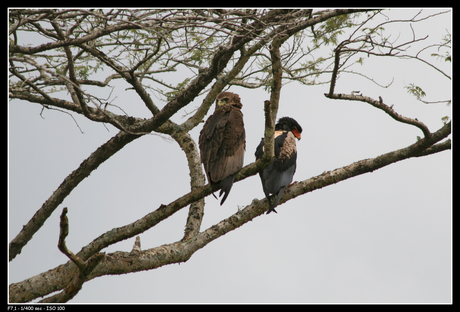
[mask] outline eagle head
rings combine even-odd
[[[291,131],[298,140],[302,139],[301,138],[302,127],[297,123],[297,121],[292,118],[288,117],[283,117],[278,120],[278,122],[275,127],[275,130],[278,130]]]
[[[236,94],[231,92],[223,92],[219,94],[218,94],[216,98],[216,109],[219,108],[229,105],[234,107],[240,109],[242,108],[242,104],[241,104],[239,95]]]

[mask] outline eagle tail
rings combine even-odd
[[[221,185],[220,183],[221,189],[219,195],[220,198],[224,193],[224,196],[221,201],[220,205],[223,205],[232,187],[234,180],[234,175],[230,175],[221,181]]]
[[[263,186],[263,190],[265,194],[269,207],[268,211],[265,213],[268,214],[272,212],[272,211],[276,213],[278,212],[274,209],[275,207],[276,206],[272,204],[272,200],[277,194],[270,196],[270,193],[266,190],[265,185],[264,183]]]
[[[282,196],[284,192],[285,187],[281,187],[277,194],[273,194],[272,198],[268,197],[267,196],[267,200],[269,204],[269,208],[266,214],[273,212],[277,213],[277,212],[274,208],[278,205],[279,201]],[[273,204],[271,200],[273,197]]]

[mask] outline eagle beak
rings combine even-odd
[[[297,139],[299,140],[301,139],[301,135],[299,131],[298,132],[297,128],[296,128],[292,130],[292,132]]]

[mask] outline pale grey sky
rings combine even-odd
[[[435,303],[452,301],[452,221],[451,198],[452,162],[450,150],[426,157],[406,160],[301,196],[278,207],[278,214],[263,215],[218,239],[195,253],[186,263],[169,265],[154,270],[119,276],[104,276],[86,283],[71,303],[184,303],[336,303],[340,302]],[[131,143],[100,166],[69,195],[9,266],[9,283],[18,282],[64,263],[68,260],[57,248],[60,212],[67,206],[70,226],[67,246],[75,252],[104,232],[133,221],[189,191],[189,175],[185,156],[177,144],[154,135],[147,135]],[[84,133],[80,133],[71,117],[60,112],[47,110],[40,116],[41,106],[15,100],[9,103],[9,241],[19,232],[68,174],[97,148],[118,132],[113,127],[91,122],[80,116],[74,116]],[[397,122],[383,112],[364,103],[332,100],[323,97],[329,85],[307,86],[292,83],[283,87],[278,116],[293,116],[303,127],[302,140],[298,142],[298,165],[294,180],[299,181],[365,158],[370,158],[412,144],[422,133],[418,128]],[[390,88],[384,89],[359,76],[342,74],[337,82],[336,93],[348,93],[357,90],[373,98],[380,96],[399,113],[426,123],[432,132],[442,127],[441,117],[452,114],[446,104],[424,105],[406,92],[404,86],[413,83],[425,89],[428,101],[451,98],[451,81],[422,63],[412,60],[371,57],[365,59],[363,66],[354,68],[385,85],[394,79]],[[236,183],[223,207],[211,196],[207,196],[202,231],[236,212],[238,208],[264,196],[258,175]],[[266,91],[233,87],[228,90],[241,96],[247,137],[245,165],[254,161],[254,151],[263,134],[263,100],[270,98]],[[182,239],[188,207],[140,235],[142,250]],[[414,49],[438,42],[448,29],[452,33],[452,14],[445,14],[423,23],[412,24],[419,37],[429,35],[428,43],[414,44]],[[136,117],[149,117],[149,113],[133,91],[126,91],[121,83],[115,81],[117,98],[114,103]],[[130,251],[134,242],[132,238],[104,249],[107,253],[119,250]],[[414,9],[387,12],[388,17],[409,18],[418,11]],[[394,37],[411,35],[409,24],[394,26]],[[189,111],[201,104],[203,97],[199,97],[184,110]],[[190,133],[197,142],[201,125]],[[449,73],[451,64],[438,62]],[[179,113],[172,120],[183,122]],[[435,10],[426,10],[423,14],[428,15]]]

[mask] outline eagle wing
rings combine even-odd
[[[284,190],[284,188],[292,182],[294,174],[296,170],[296,161],[297,155],[295,138],[291,131],[279,131],[274,141],[275,157],[265,169],[259,173],[262,183],[263,189],[270,206],[269,212],[274,211],[274,208],[277,204]],[[263,157],[263,153],[264,139],[262,139],[255,153],[256,159],[259,159]],[[277,195],[272,204],[270,198],[270,194]]]

